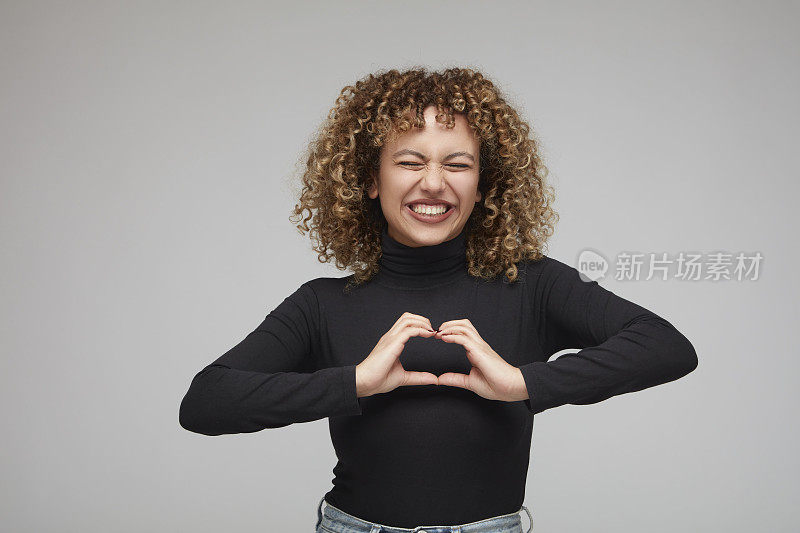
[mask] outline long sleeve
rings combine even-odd
[[[311,421],[333,416],[362,414],[356,391],[355,365],[315,370],[315,354],[319,354],[319,306],[314,292],[307,282],[269,313],[260,325],[236,345],[195,375],[180,405],[179,422],[183,428],[196,433],[214,435],[255,432],[268,428],[279,428],[294,423]]]
[[[593,404],[617,395],[633,392],[675,380],[694,370],[698,364],[696,352],[690,341],[666,320],[642,307],[616,295],[594,281],[584,282],[576,269],[546,256],[542,260],[528,265],[528,289],[533,307],[532,312],[540,317],[540,335],[543,350],[549,355],[568,348],[581,349],[576,353],[563,354],[553,361],[545,362],[537,361],[520,367],[529,393],[526,405],[533,414],[565,404]]]

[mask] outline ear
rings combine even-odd
[[[367,190],[370,199],[375,199],[378,197],[377,180],[375,171],[370,171],[370,180],[371,182]]]
[[[476,191],[476,197],[475,201],[476,203],[482,200],[482,194],[480,190],[478,188]]]

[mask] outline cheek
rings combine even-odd
[[[386,199],[393,199],[399,201],[405,200],[405,198],[414,187],[414,179],[401,172],[388,172],[383,176],[382,191]]]
[[[479,194],[478,187],[477,188],[478,182],[477,177],[472,180],[468,184],[462,183],[458,190],[459,197],[463,205],[472,205],[475,201],[476,196]]]

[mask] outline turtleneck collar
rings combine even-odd
[[[452,239],[430,246],[412,247],[402,244],[388,235],[388,226],[384,226],[381,237],[382,255],[379,261],[380,268],[375,278],[379,283],[397,288],[425,288],[437,286],[457,279],[460,273],[466,272],[466,224],[460,234]]]

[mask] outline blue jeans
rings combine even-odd
[[[412,529],[387,526],[363,520],[347,513],[327,503],[323,497],[318,506],[318,518],[315,533],[458,533],[523,533],[522,522],[519,512],[523,510],[527,513],[530,523],[527,533],[532,533],[532,516],[527,507],[523,505],[521,509],[515,513],[497,516],[471,523],[455,525],[419,526]],[[322,511],[323,502],[326,507]]]

